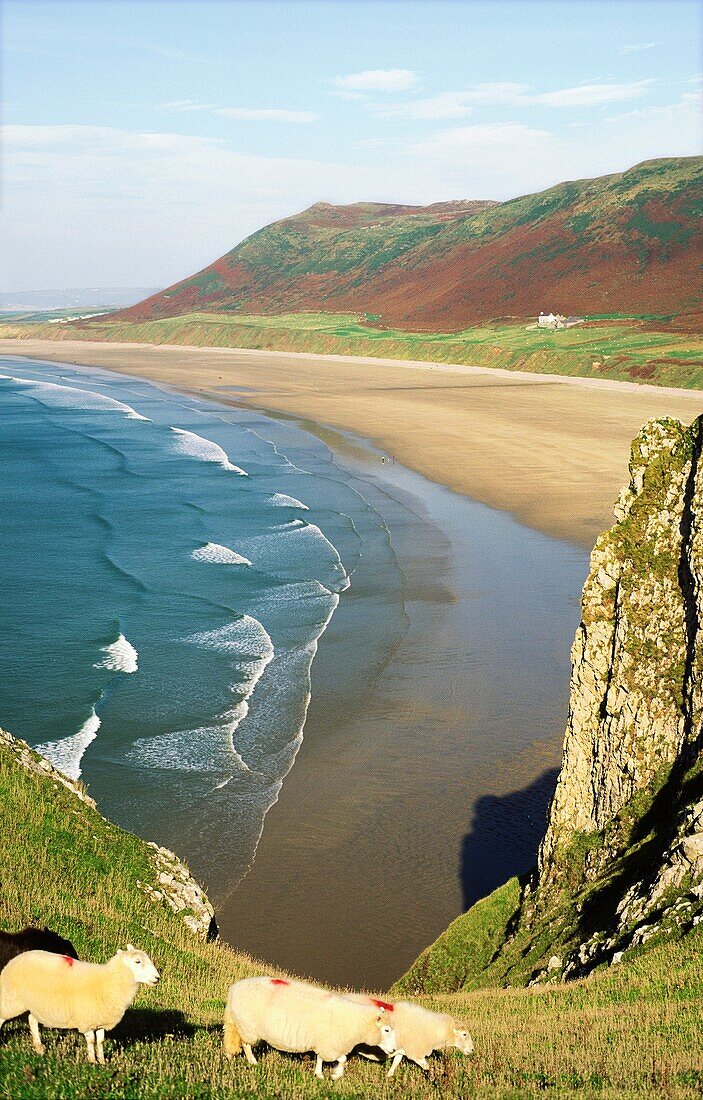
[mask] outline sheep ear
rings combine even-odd
[[[130,943],[128,943],[127,946],[126,950],[129,951],[133,951],[137,949]]]
[[[381,1009],[377,1017],[376,1018],[376,1022],[379,1023],[383,1022],[385,1014],[385,1010]]]

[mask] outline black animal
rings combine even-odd
[[[30,950],[42,950],[68,956],[75,959],[79,958],[77,952],[70,942],[48,928],[37,928],[27,927],[21,931],[13,933],[0,931],[0,971],[15,956]]]

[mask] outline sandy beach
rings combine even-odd
[[[96,365],[217,398],[291,414],[359,433],[402,464],[451,489],[508,512],[529,526],[589,548],[601,530],[612,523],[612,505],[626,479],[630,442],[646,419],[669,414],[688,423],[703,410],[703,393],[585,379],[572,379],[474,367],[229,349],[99,343],[80,341],[2,340],[0,352]]]

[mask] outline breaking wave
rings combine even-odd
[[[215,564],[226,564],[251,566],[252,562],[247,558],[233,550],[225,546],[209,542],[200,548],[192,552],[191,558],[197,561],[203,561]]]
[[[171,431],[175,433],[178,437],[174,445],[176,452],[185,455],[204,461],[218,464],[224,469],[235,473],[241,476],[249,476],[246,471],[231,463],[225,451],[217,444],[190,431],[172,426]]]
[[[124,413],[128,418],[142,421],[151,422],[147,418],[128,405],[105,395],[71,386],[62,386],[54,383],[1,374],[0,378],[36,388],[40,392],[33,396],[48,407],[65,407],[101,411],[114,411]],[[43,402],[43,397],[50,398]]]
[[[101,648],[101,653],[105,656],[92,666],[96,669],[104,669],[132,674],[138,670],[138,652],[121,633],[116,641]]]
[[[101,723],[99,718],[93,708],[90,716],[76,734],[56,741],[44,743],[36,746],[35,750],[47,759],[68,778],[76,780],[81,776],[81,762],[86,749],[95,738]]]

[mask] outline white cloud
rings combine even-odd
[[[404,117],[422,120],[436,120],[469,117],[477,106],[502,106],[521,107],[540,106],[555,107],[589,107],[636,98],[645,94],[653,83],[649,79],[623,84],[597,83],[542,93],[534,93],[529,85],[507,82],[477,84],[465,90],[443,93],[435,97],[391,104],[375,103],[369,105],[376,115],[382,117]]]
[[[554,107],[591,107],[618,101],[629,100],[643,96],[652,86],[653,80],[641,80],[635,82],[620,84],[609,84],[605,83],[584,85],[526,97],[529,104],[536,104]]]
[[[157,105],[155,109],[183,112],[208,111],[217,116],[247,121],[281,121],[299,124],[317,121],[320,117],[318,113],[311,111],[301,111],[286,109],[270,108],[223,107],[215,103],[203,103],[199,101],[190,99],[171,101]]]
[[[194,111],[206,110],[216,108],[218,104],[212,103],[203,103],[199,101],[190,99],[176,100],[163,103],[156,105],[157,110]]]
[[[308,111],[298,111],[286,109],[279,109],[259,108],[255,109],[236,107],[223,107],[213,110],[214,115],[240,120],[251,121],[281,121],[295,123],[310,123],[318,120],[320,116],[316,112]]]
[[[622,55],[626,55],[632,53],[650,49],[655,47],[659,44],[654,42],[650,42],[648,43],[642,43],[623,46],[618,52]]]
[[[489,150],[495,148],[508,149],[514,158],[527,146],[542,146],[552,138],[552,134],[548,131],[526,127],[515,122],[495,125],[477,125],[460,127],[442,131],[426,141],[413,144],[408,147],[408,151],[423,156],[435,156],[444,157],[457,152],[461,154],[468,149],[473,150]]]
[[[417,85],[418,81],[417,73],[404,69],[380,70],[368,70],[336,78],[333,83],[337,87],[346,91],[357,92],[375,91],[380,92],[396,92],[409,90]]]

